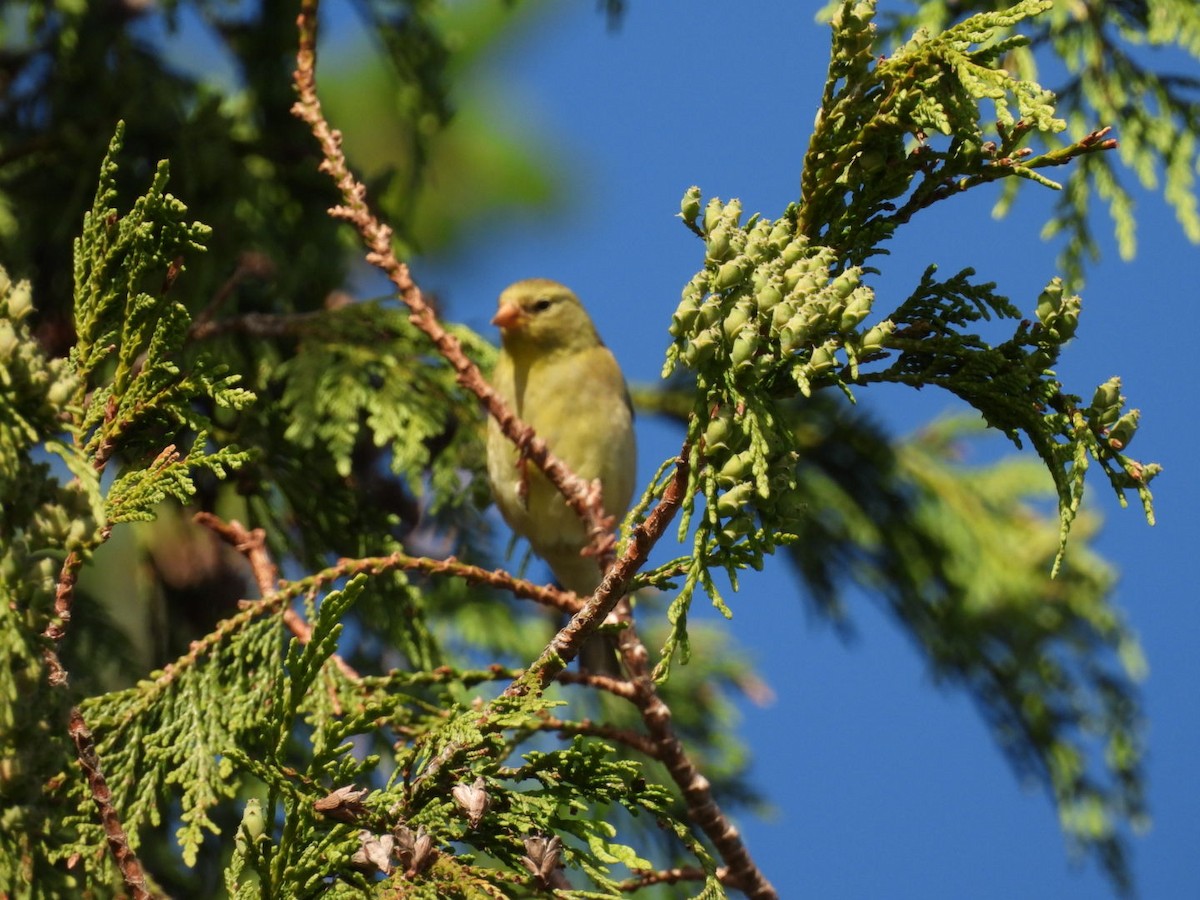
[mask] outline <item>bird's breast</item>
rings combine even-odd
[[[631,412],[626,402],[624,381],[610,352],[603,345],[581,353],[559,355],[529,363],[497,367],[496,386],[520,418],[531,426],[555,455],[584,480],[601,479],[606,511],[614,517],[623,516],[631,500],[636,455]],[[527,537],[541,556],[559,549],[581,548],[584,540],[583,526],[555,489],[534,466],[518,465],[517,450],[505,439],[494,421],[489,423],[489,471],[500,510],[513,529]]]

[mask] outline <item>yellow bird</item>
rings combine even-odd
[[[601,479],[605,512],[619,521],[628,509],[634,490],[636,454],[630,398],[620,369],[575,293],[563,285],[548,279],[528,279],[514,284],[502,291],[493,323],[501,329],[501,351],[493,378],[494,387],[516,413],[575,474],[586,480]],[[547,562],[561,586],[586,598],[598,587],[602,575],[595,557],[580,555],[586,544],[585,526],[541,472],[519,460],[516,448],[502,433],[494,419],[489,419],[487,450],[488,473],[497,505],[512,530],[529,541],[534,551]]]

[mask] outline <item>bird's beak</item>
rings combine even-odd
[[[521,309],[515,304],[507,303],[501,306],[491,321],[493,325],[497,326],[503,330],[511,329],[519,323],[523,317]]]

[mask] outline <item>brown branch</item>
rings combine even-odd
[[[144,872],[137,856],[130,846],[112,798],[112,794],[102,770],[101,762],[95,748],[95,740],[78,707],[73,705],[69,714],[68,733],[74,743],[79,761],[94,801],[98,808],[107,843],[121,873],[125,886],[134,900],[149,900],[154,896],[147,887]]]
[[[117,811],[95,745],[95,739],[79,707],[73,704],[69,709],[67,730],[99,814],[107,843],[121,873],[125,886],[134,900],[147,900],[154,896],[147,887],[144,869],[132,848]],[[57,652],[72,618],[74,591],[84,556],[74,549],[68,553],[60,570],[55,592],[54,613],[44,629],[43,659],[47,669],[47,680],[51,687],[67,690],[68,674]],[[102,472],[114,446],[112,438],[102,441],[92,460],[93,468]],[[115,418],[115,400],[110,398],[105,411],[105,425]],[[111,524],[100,528],[98,544],[104,543],[111,534]]]
[[[707,835],[728,866],[730,879],[749,897],[758,900],[775,900],[777,893],[753,860],[736,829],[712,796],[710,784],[691,760],[672,727],[670,710],[660,697],[652,676],[649,657],[645,646],[638,636],[627,597],[623,596],[616,607],[617,616],[624,626],[618,633],[618,643],[623,661],[629,671],[634,703],[656,748],[653,756],[663,764],[682,792],[687,808],[688,817]],[[679,483],[681,494],[688,480],[685,473],[681,479],[678,469],[672,487]],[[687,458],[686,445],[680,456],[681,461]]]
[[[634,528],[623,554],[606,572],[599,586],[583,607],[555,636],[523,676],[508,687],[502,696],[512,698],[540,692],[576,656],[583,641],[597,629],[627,593],[630,582],[670,523],[681,505],[687,488],[689,468],[688,451],[686,445],[675,463],[675,473],[658,502],[645,521]]]
[[[634,701],[638,706],[644,723],[658,749],[656,757],[666,768],[683,793],[689,819],[706,834],[728,866],[730,875],[748,897],[758,900],[775,900],[779,895],[755,863],[744,843],[737,828],[731,823],[713,797],[710,784],[690,759],[672,727],[670,710],[662,701],[647,674],[640,674],[632,680],[640,696]]]
[[[634,687],[629,681],[612,676],[582,671],[564,670],[555,677],[559,683],[581,685],[594,688],[628,700],[633,700],[635,695]],[[515,673],[515,677],[520,677],[521,673]]]
[[[469,582],[504,590],[516,597],[530,600],[571,615],[576,614],[584,604],[574,593],[520,579],[503,570],[490,570],[460,562],[453,556],[442,559],[410,556],[402,552],[395,552],[386,556],[345,559],[315,574],[291,583],[283,589],[295,595],[339,579],[359,574],[377,575],[392,569],[463,578]]]
[[[456,681],[468,686],[480,683],[514,679],[522,676],[525,670],[519,668],[515,669],[492,663],[486,670],[466,673],[460,672],[449,666],[442,666],[426,672],[404,672],[405,679],[407,684],[441,684]],[[562,684],[586,686],[609,693],[627,700],[633,699],[633,687],[629,682],[611,676],[566,670],[558,674],[556,681]],[[385,680],[390,676],[380,676]]]
[[[590,483],[575,475],[525,423],[517,417],[484,378],[476,365],[466,356],[459,341],[444,328],[405,264],[397,259],[391,245],[392,230],[372,213],[366,201],[366,187],[351,173],[341,146],[342,133],[330,127],[324,116],[316,89],[316,0],[302,0],[298,18],[299,42],[294,80],[299,99],[292,107],[292,113],[308,124],[324,155],[319,168],[330,175],[342,195],[342,204],[331,209],[330,215],[354,225],[367,248],[366,260],[386,273],[410,311],[409,321],[426,335],[455,372],[457,381],[480,399],[489,414],[496,419],[504,435],[516,445],[522,455],[545,473],[586,525],[589,546],[600,552],[609,536],[598,481]]]
[[[77,705],[72,705],[69,711],[67,732],[75,747],[76,754],[97,808],[107,843],[120,871],[125,886],[133,900],[149,900],[154,896],[147,887],[144,870],[130,844],[118,813],[96,749],[94,737]],[[55,613],[43,632],[46,642],[43,648],[43,658],[46,664],[48,682],[53,687],[66,690],[69,677],[58,655],[58,648],[71,619],[74,589],[83,559],[79,553],[71,551],[67,555],[60,572],[55,595]],[[111,529],[106,526],[101,531],[101,542],[107,539]]]
[[[55,591],[54,613],[43,631],[43,636],[49,643],[43,650],[43,658],[47,666],[49,684],[54,687],[66,687],[68,683],[68,675],[57,653],[57,647],[65,636],[72,617],[73,595],[79,569],[82,565],[82,558],[76,551],[69,551],[61,568]]]
[[[194,521],[211,530],[245,556],[250,565],[262,599],[268,599],[278,591],[278,572],[266,548],[265,531],[261,529],[248,530],[235,520],[226,523],[216,515],[201,511],[194,516]],[[290,604],[282,608],[282,619],[294,636],[303,644],[311,642],[312,628]],[[335,653],[330,658],[342,675],[353,683],[361,682],[361,675],[339,655]]]
[[[577,612],[583,605],[574,594],[516,579],[503,571],[492,571],[459,563],[452,558],[445,560],[409,557],[400,552],[388,556],[345,560],[306,578],[284,584],[236,614],[220,621],[210,633],[192,643],[185,655],[165,666],[151,684],[156,689],[165,687],[176,679],[180,672],[194,665],[204,655],[250,621],[261,616],[277,613],[296,597],[342,578],[362,573],[379,574],[391,568],[422,571],[434,574],[447,574],[506,589],[523,598],[537,601],[569,613]],[[213,515],[211,526],[207,520],[208,512],[196,515],[206,527],[214,527],[219,536],[228,525]],[[599,683],[604,676],[593,676],[587,680],[596,682],[593,686],[611,689]],[[516,670],[496,677],[511,678],[525,670]],[[620,689],[612,689],[612,693],[621,693]]]
[[[1119,141],[1107,137],[1111,131],[1110,125],[1088,134],[1075,143],[1035,156],[1021,156],[1016,153],[993,160],[979,172],[965,177],[947,177],[936,181],[922,182],[905,204],[885,218],[898,225],[908,223],[917,212],[951,196],[962,193],[972,188],[1008,177],[1020,177],[1038,169],[1064,165],[1081,156],[1116,149]]]
[[[630,583],[674,517],[684,497],[689,477],[688,448],[686,443],[675,463],[675,472],[658,503],[644,522],[635,528],[622,558],[608,568],[600,585],[581,610],[558,633],[531,667],[504,692],[509,696],[520,696],[532,690],[542,691],[550,679],[560,678],[586,638],[613,612],[623,626],[619,633],[618,642],[622,657],[634,680],[641,676],[653,694],[657,693],[649,676],[648,652],[637,634],[627,594]],[[620,685],[620,695],[644,706],[644,688],[637,687],[634,682],[609,679]],[[595,679],[606,676],[583,676]]]
[[[508,591],[514,596],[531,600],[569,614],[576,614],[584,605],[574,593],[516,578],[502,570],[489,570],[457,561],[454,557],[439,560],[426,557],[413,557],[398,551],[385,556],[339,560],[335,565],[280,588],[277,579],[277,570],[266,549],[263,529],[248,530],[237,521],[226,522],[214,514],[201,512],[194,516],[195,521],[211,530],[245,556],[250,565],[263,602],[268,599],[276,609],[282,602],[342,579],[359,574],[379,575],[388,570],[418,571],[433,575],[447,575]],[[587,684],[621,696],[632,697],[632,691],[625,682],[605,676],[572,674],[559,680],[571,683]],[[283,606],[282,617],[291,632],[304,644],[311,639],[311,627],[291,606]],[[336,653],[332,660],[348,679],[357,682],[362,677]]]
[[[651,738],[637,732],[602,723],[597,723],[587,719],[580,721],[563,720],[543,712],[539,717],[546,728],[555,731],[564,736],[579,735],[595,737],[626,745],[652,759],[658,759],[658,746]]]
[[[265,543],[265,533],[262,528],[249,531],[236,520],[226,522],[216,515],[208,512],[199,512],[194,515],[193,520],[211,531],[247,558],[261,596],[265,598],[276,592],[278,578],[277,569],[266,550]]]
[[[703,881],[709,876],[701,867],[682,867],[666,870],[654,871],[644,870],[638,871],[635,877],[620,883],[617,888],[623,892],[632,892],[655,885],[664,884],[675,884],[685,881]],[[723,885],[737,889],[742,888],[730,875],[727,867],[717,868],[716,876]]]
[[[650,550],[666,529],[682,502],[688,479],[687,447],[676,461],[676,472],[661,498],[644,522],[635,527],[622,557],[609,568],[596,591],[555,636],[529,668],[511,683],[498,698],[485,706],[475,722],[483,732],[493,727],[493,714],[505,701],[525,696],[531,693],[540,694],[575,657],[584,639],[598,628],[626,591],[633,575],[644,562]],[[461,741],[450,741],[429,761],[412,785],[416,788],[434,779],[446,764],[467,748]]]
[[[242,254],[237,266],[228,279],[219,287],[208,304],[194,319],[187,333],[187,341],[209,337],[214,331],[223,330],[212,321],[217,313],[232,295],[236,287],[243,281],[251,277],[265,277],[274,273],[275,265],[265,254],[256,252],[247,252]]]

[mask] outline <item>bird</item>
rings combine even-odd
[[[618,522],[628,510],[635,484],[636,454],[632,404],[621,369],[576,294],[564,285],[544,278],[521,280],[502,290],[493,323],[501,329],[501,349],[491,383],[515,414],[546,442],[551,452],[582,480],[600,480],[604,513]],[[493,418],[488,419],[487,468],[495,502],[507,524],[548,564],[558,584],[582,597],[592,595],[602,579],[597,558],[581,554],[588,544],[585,526],[544,474],[524,460]],[[602,660],[592,648],[585,647],[585,667],[613,672],[616,660],[610,649]]]

